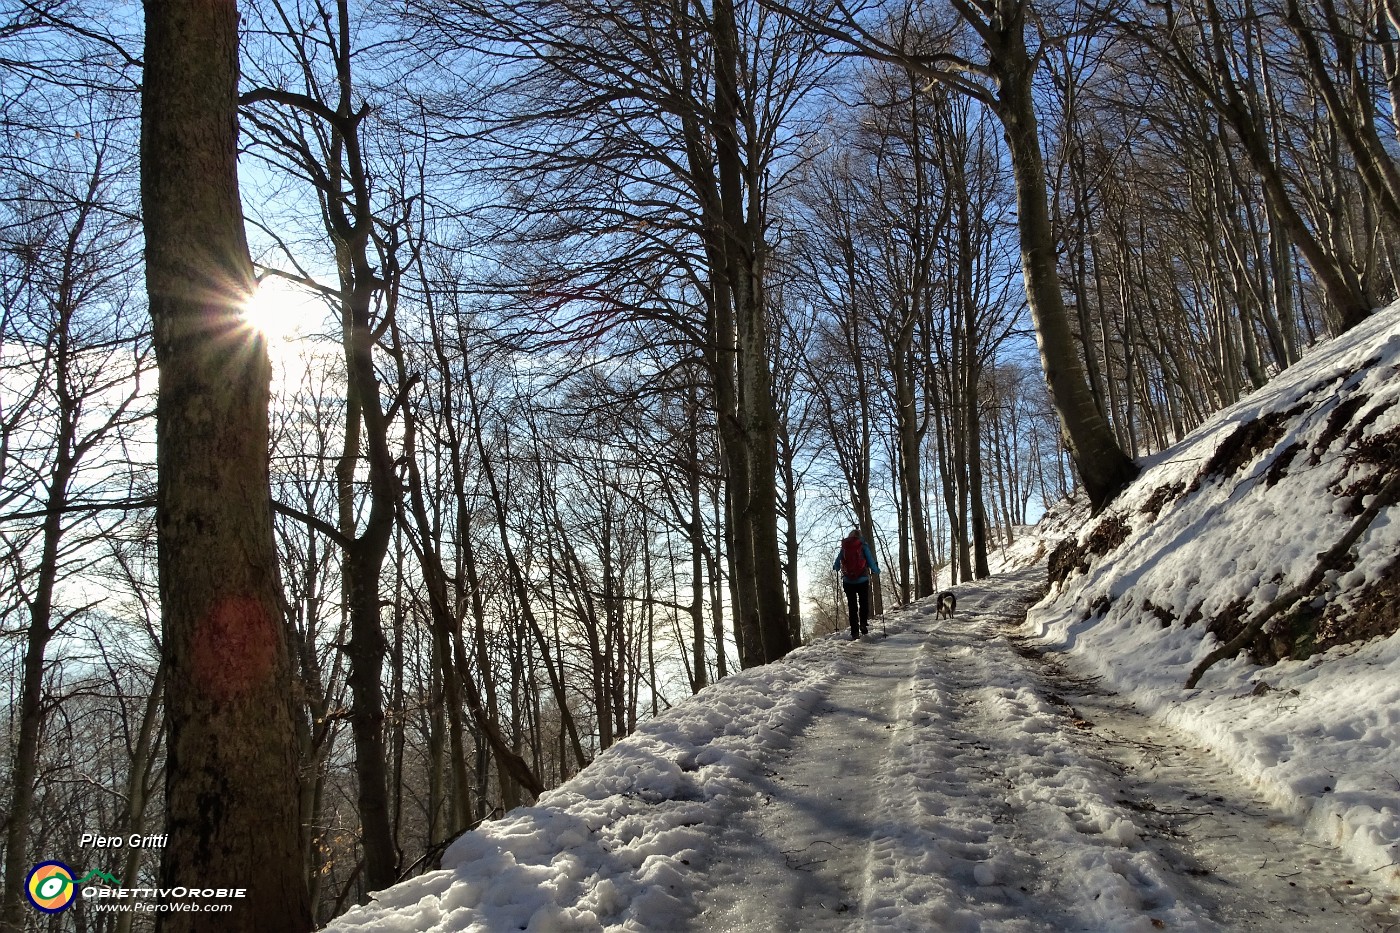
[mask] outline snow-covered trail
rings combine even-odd
[[[891,651],[892,642],[880,640],[878,620],[873,635],[847,648],[840,665],[845,669],[812,711],[812,717],[786,753],[756,769],[754,804],[733,821],[717,827],[709,849],[714,853],[707,891],[697,899],[706,904],[693,929],[785,933],[848,929],[859,915],[877,803],[876,787],[890,752],[898,717],[907,705],[915,647],[912,643]],[[907,633],[893,638],[906,640],[918,637]]]
[[[1371,895],[1354,869],[1333,851],[1316,845],[1204,752],[1180,749],[1185,741],[1018,642],[1014,629],[1044,579],[1041,568],[961,587],[957,619],[935,623],[930,607],[896,615],[888,638],[876,634],[843,648],[838,674],[792,741],[755,765],[755,795],[711,832],[690,930],[1122,931],[1181,930],[1275,931],[1400,929],[1384,898]]]
[[[939,622],[925,605],[892,612],[859,642],[820,638],[777,663],[736,673],[641,727],[557,790],[458,839],[437,869],[380,892],[330,925],[338,933],[497,933],[663,933],[741,931],[917,931],[921,933],[1145,933],[1156,930],[1298,933],[1305,931],[1400,931],[1394,892],[1367,885],[1385,873],[1362,871],[1310,837],[1225,768],[1216,756],[1061,666],[1065,654],[1039,654],[1019,622],[1045,577],[1040,567],[960,586],[957,618]]]
[[[1177,875],[1186,897],[1210,908],[1211,915],[1229,930],[1297,930],[1400,929],[1385,896],[1370,891],[1358,869],[1334,849],[1317,844],[1227,770],[1207,750],[1191,747],[1178,733],[1123,706],[1123,702],[1049,659],[1027,652],[1039,661],[1052,700],[1064,703],[1067,713],[1084,733],[1085,751],[1102,757],[1120,768],[1123,804],[1136,812],[1144,843]]]

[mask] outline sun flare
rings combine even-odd
[[[265,337],[270,344],[281,343],[305,336],[315,331],[322,322],[324,307],[315,294],[280,277],[268,275],[260,281],[255,292],[244,308],[243,317],[247,325]]]

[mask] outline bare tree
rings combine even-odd
[[[259,154],[309,183],[337,272],[337,282],[328,289],[338,303],[346,379],[345,439],[337,467],[337,541],[345,550],[344,584],[350,624],[348,681],[352,699],[351,722],[367,886],[371,891],[388,887],[396,880],[401,860],[393,828],[383,680],[388,644],[383,633],[381,582],[402,499],[389,436],[404,402],[405,387],[384,387],[376,357],[380,342],[395,340],[394,314],[402,277],[417,259],[404,231],[417,206],[407,193],[375,184],[378,167],[366,123],[373,110],[359,95],[357,29],[348,0],[306,11],[274,0],[261,12],[297,75],[298,90],[263,85],[243,94],[241,100],[258,135]],[[367,508],[360,518],[355,477],[362,464],[368,469]],[[321,53],[329,52],[328,69],[319,64]]]
[[[3,415],[3,439],[0,443],[0,498],[7,506],[0,533],[5,559],[4,601],[25,613],[23,672],[18,697],[18,733],[8,782],[11,789],[5,837],[5,924],[19,927],[41,736],[46,719],[60,705],[43,697],[50,643],[95,607],[63,594],[63,587],[87,564],[79,556],[116,531],[128,512],[141,506],[137,462],[128,471],[112,467],[149,413],[149,393],[141,378],[150,371],[149,340],[130,309],[136,269],[134,224],[108,208],[119,163],[111,137],[95,139],[74,165],[55,165],[41,176],[30,175],[10,199],[0,275],[5,307],[0,333],[9,357],[0,373],[12,404]]]
[[[1073,23],[1057,24],[1054,10],[1036,8],[1030,0],[952,0],[953,19],[943,22],[920,4],[908,5],[895,21],[866,25],[857,14],[861,11],[841,5],[832,16],[817,17],[788,5],[766,0],[783,13],[873,59],[894,63],[984,103],[999,119],[1005,132],[1015,179],[1022,252],[1022,270],[1044,370],[1072,459],[1096,509],[1102,508],[1137,475],[1138,468],[1124,452],[1091,393],[1062,295],[1033,83],[1045,48],[1060,40],[1054,30],[1074,29]],[[1034,30],[1034,44],[1028,41],[1027,30]]]

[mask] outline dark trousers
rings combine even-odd
[[[851,631],[853,638],[859,635],[868,633],[868,623],[871,613],[871,579],[867,578],[859,583],[842,582],[848,606],[848,612]]]

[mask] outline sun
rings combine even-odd
[[[284,343],[314,333],[323,323],[325,307],[314,293],[279,276],[265,275],[259,282],[256,290],[243,309],[243,318],[247,325],[259,333],[271,344]]]

